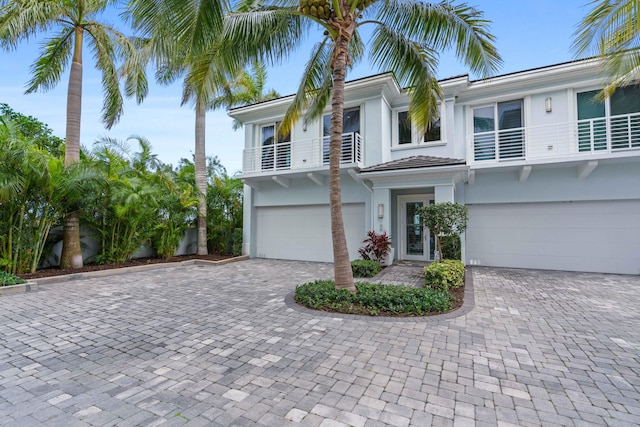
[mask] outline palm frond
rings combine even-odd
[[[47,91],[53,88],[58,83],[63,72],[70,60],[72,54],[74,29],[72,28],[63,28],[58,35],[48,40],[43,48],[42,53],[31,67],[32,77],[27,86],[26,93],[31,93],[40,89]]]
[[[441,96],[441,92],[435,77],[438,60],[437,52],[421,44],[409,39],[402,34],[387,26],[379,25],[373,33],[371,47],[371,61],[381,69],[389,70],[393,72],[401,85],[410,86],[411,104],[410,111],[413,121],[421,131],[426,131],[432,120],[437,114],[437,101]]]
[[[268,64],[276,64],[299,46],[312,21],[301,17],[294,6],[286,8],[262,8],[248,12],[232,12],[226,16],[224,30],[222,37],[226,42],[224,51],[236,57],[236,62],[245,63],[255,59]],[[242,45],[242,49],[237,48]]]
[[[586,54],[593,55],[605,55],[627,50],[638,46],[638,39],[640,35],[638,28],[640,16],[640,0],[624,0],[618,1],[602,0],[590,2],[596,6],[584,18],[574,34],[575,40],[571,49],[578,55]]]
[[[584,18],[574,34],[575,38],[572,48],[577,57],[586,54],[599,56],[603,65],[603,73],[608,81],[603,91],[599,93],[598,98],[603,99],[611,96],[617,87],[636,83],[640,76],[640,0],[621,0],[617,1],[603,0],[590,2],[594,7]]]
[[[137,38],[131,37],[116,41],[118,48],[124,58],[124,60],[119,70],[119,74],[123,77],[125,85],[124,86],[126,97],[135,97],[137,102],[141,103],[148,94],[149,86],[146,71],[146,66],[151,60],[152,55],[150,38]]]
[[[116,31],[105,26],[94,23],[89,23],[86,27],[87,31],[90,35],[88,39],[96,64],[96,68],[101,72],[104,101],[102,113],[102,121],[108,130],[118,122],[123,112],[123,99],[119,85],[119,77],[116,62],[116,54],[114,42],[112,35]],[[124,38],[119,33],[117,37]]]
[[[311,55],[302,73],[302,78],[294,98],[289,106],[281,123],[281,131],[285,133],[289,132],[305,110],[309,107],[312,97],[316,95],[319,89],[326,85],[327,78],[331,81],[331,72],[330,65],[334,50],[329,38],[325,37],[323,41],[315,45],[311,52]]]
[[[233,75],[237,74],[240,65],[233,63],[226,63],[224,55],[219,50],[215,49],[197,58],[192,59],[190,63],[184,79],[182,105],[194,99],[194,95],[202,96],[207,105],[220,93],[220,89],[224,87]]]
[[[0,4],[0,47],[7,49],[15,49],[21,41],[27,40],[42,31],[43,32],[50,30],[56,23],[57,18],[64,15],[64,5],[60,2],[47,0],[49,1],[2,1]]]
[[[636,84],[640,78],[640,48],[636,47],[618,54],[614,54],[607,56],[603,59],[604,70],[606,74],[610,79],[600,95],[601,99],[612,95],[616,88]]]
[[[434,3],[425,3],[416,1],[404,0],[395,1],[389,0],[380,0],[378,11],[378,20],[398,33],[402,33],[406,38],[411,39],[435,51],[439,51],[454,48],[457,57],[465,63],[473,71],[485,76],[489,75],[496,71],[503,61],[493,43],[495,38],[489,31],[490,20],[485,20],[482,12],[465,4],[454,5],[448,2]]]

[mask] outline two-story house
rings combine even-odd
[[[440,81],[444,96],[439,117],[425,136],[412,127],[407,112],[410,100],[391,74],[381,74],[346,83],[341,175],[344,221],[351,259],[358,259],[358,250],[368,229],[391,234],[396,260],[433,260],[436,253],[432,234],[420,226],[415,208],[431,203],[449,201],[469,206],[469,226],[463,238],[463,258],[467,264],[492,266],[640,274],[640,86],[621,88],[603,102],[593,98],[603,85],[596,60],[582,60],[473,81],[465,75]],[[305,125],[298,123],[289,135],[277,136],[276,130],[292,97],[287,97],[231,110],[230,115],[246,123],[242,179],[245,183],[244,252],[252,257],[321,261],[332,261],[328,187],[328,113],[319,121]]]

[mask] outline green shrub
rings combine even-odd
[[[234,256],[238,256],[242,255],[243,233],[243,229],[241,228],[235,228],[233,232],[233,238],[232,255]]]
[[[8,286],[26,283],[27,282],[23,279],[19,277],[4,271],[0,271],[0,286]]]
[[[444,236],[440,237],[442,248],[442,259],[447,260],[462,260],[461,249],[461,241],[459,236],[453,235],[451,236]]]
[[[379,273],[382,269],[381,265],[379,261],[371,260],[355,260],[351,262],[352,273],[354,277],[372,277]]]
[[[425,268],[425,287],[428,288],[445,290],[454,289],[463,285],[464,275],[465,269],[462,261],[454,260],[444,260],[439,262],[435,262],[426,267]]]
[[[358,294],[352,294],[346,290],[337,290],[333,281],[321,280],[301,285],[296,288],[294,300],[298,303],[309,308],[325,311],[352,314],[379,315],[424,315],[450,310],[452,306],[452,297],[447,291],[435,289],[376,284],[362,282],[356,283]]]

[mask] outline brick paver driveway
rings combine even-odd
[[[331,265],[280,261],[253,260],[220,266],[176,267],[41,286],[39,293],[0,297],[0,425],[124,425],[150,427],[160,425],[320,425],[324,426],[431,425],[640,425],[640,277],[479,268],[474,269],[475,308],[455,319],[383,320],[357,319],[311,314],[288,308],[283,299],[299,282],[331,276]]]

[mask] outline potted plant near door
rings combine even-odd
[[[394,250],[391,246],[391,238],[384,232],[379,234],[374,231],[368,231],[366,239],[362,242],[366,245],[359,249],[359,253],[364,260],[374,260],[378,261],[382,264],[380,265],[389,266],[393,263]]]

